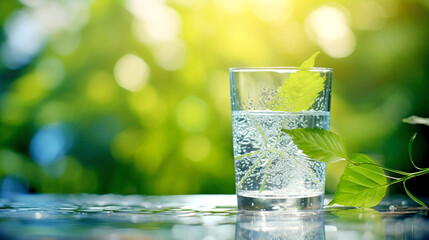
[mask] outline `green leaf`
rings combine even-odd
[[[303,62],[300,66],[300,68],[309,68],[314,67],[315,63],[316,56],[317,57],[320,53],[320,51],[319,51],[314,54],[308,59]]]
[[[333,199],[328,205],[338,204],[346,206],[365,207],[372,207],[378,204],[383,198],[385,196],[388,184],[384,172],[381,167],[372,164],[376,164],[371,158],[364,154],[355,154],[351,159],[340,179],[338,186]],[[370,164],[361,164],[363,163],[372,163]]]
[[[405,182],[406,184],[406,180],[404,180],[403,183],[404,188],[407,194],[411,199],[425,208],[428,208],[422,201],[417,198],[412,194],[411,194],[407,188]]]
[[[414,116],[411,116],[407,118],[402,119],[403,122],[410,124],[421,124],[429,126],[429,118],[424,118],[416,116],[412,115]]]
[[[324,84],[326,77],[321,77],[320,73],[312,72],[311,73],[310,68],[314,66],[315,59],[319,53],[318,51],[308,59],[302,63],[297,72],[290,74],[289,78],[285,81],[283,85],[279,88],[278,99],[275,103],[271,104],[270,109],[276,111],[289,111],[298,112],[308,110],[312,105],[319,94],[324,88]]]
[[[408,145],[408,152],[410,159],[411,162],[414,167],[419,170],[424,170],[424,169],[417,167],[414,162],[412,156],[412,146],[417,134],[416,132],[410,139]]]
[[[348,157],[344,142],[340,136],[332,132],[322,129],[318,129],[300,128],[298,129],[282,129],[282,131],[291,136],[295,144],[308,156],[312,159],[323,162],[335,162],[341,160],[348,159]]]

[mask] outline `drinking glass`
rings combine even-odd
[[[270,211],[276,210],[289,211],[321,210],[323,206],[326,164],[309,158],[293,142],[291,137],[281,129],[312,128],[318,128],[329,129],[332,74],[332,69],[328,68],[279,67],[275,68],[229,68],[232,115],[233,143],[234,154],[236,190],[239,210],[247,210]]]

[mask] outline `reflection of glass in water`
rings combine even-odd
[[[291,239],[295,240],[308,239],[324,240],[325,238],[323,214],[306,215],[302,216],[282,213],[266,213],[246,212],[244,213],[238,213],[237,217],[236,234],[236,239]]]

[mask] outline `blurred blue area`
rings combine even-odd
[[[17,178],[13,176],[8,175],[8,176],[3,177],[0,188],[0,194],[4,195],[7,194],[17,194],[28,193],[29,191],[28,182],[22,179]]]
[[[42,165],[48,165],[53,163],[64,157],[71,146],[73,141],[73,138],[69,130],[66,125],[56,124],[45,126],[38,131],[31,140],[30,145],[30,155],[38,164]]]

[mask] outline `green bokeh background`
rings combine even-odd
[[[407,142],[414,132],[419,132],[414,147],[416,163],[422,167],[428,167],[429,127],[403,124],[400,119],[413,115],[429,117],[429,0],[340,0],[334,1],[268,0],[77,0],[24,0],[20,1],[0,1],[1,50],[0,73],[0,168],[1,190],[56,193],[184,194],[195,193],[234,193],[234,172],[228,72],[228,67],[279,66],[296,66],[317,51],[321,51],[315,65],[334,68],[331,129],[344,137],[349,151],[366,153],[385,166],[412,172],[407,153]],[[333,192],[344,167],[343,163],[328,165],[326,192]],[[409,190],[417,195],[429,196],[429,191],[425,186],[428,178],[422,177],[409,183]],[[390,189],[391,194],[404,193],[400,185]]]

